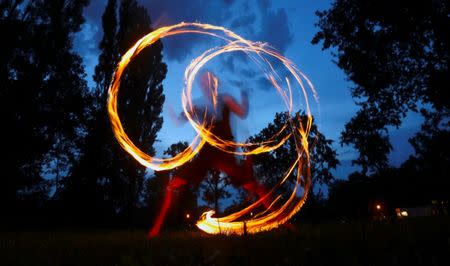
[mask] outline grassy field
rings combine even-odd
[[[109,265],[278,265],[446,265],[450,265],[450,217],[440,217],[438,218],[411,219],[402,221],[369,223],[304,225],[298,225],[295,231],[283,229],[276,231],[244,237],[210,236],[195,232],[186,232],[166,233],[155,239],[147,240],[145,231],[127,232],[123,231],[117,232],[0,232],[0,265]]]

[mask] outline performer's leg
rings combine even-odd
[[[233,155],[227,153],[218,163],[218,167],[229,176],[230,176],[232,184],[236,187],[242,187],[248,192],[252,195],[261,198],[265,197],[268,191],[256,180],[254,176],[253,165],[253,161],[251,156],[247,156],[241,165],[237,164],[237,163]],[[264,206],[267,208],[271,203],[271,197],[267,196],[263,202]]]
[[[159,213],[156,219],[155,220],[154,224],[149,232],[148,236],[149,238],[154,237],[158,235],[162,224],[169,208],[171,204],[174,190],[186,184],[186,180],[180,177],[173,177],[169,182],[166,188],[164,199]]]
[[[265,197],[265,198],[262,202],[265,208],[267,208],[270,206],[272,199],[271,195],[267,196],[268,192],[263,185],[256,181],[258,180],[253,180],[248,182],[241,186],[244,188],[244,189],[253,195],[258,196],[256,197],[261,198]]]
[[[196,158],[187,165],[181,167],[177,169],[169,183],[166,188],[165,195],[160,211],[149,233],[149,237],[155,237],[159,232],[163,222],[171,205],[174,191],[182,186],[186,185],[188,180],[192,184],[196,184],[201,182],[202,178],[204,177],[209,166],[205,161],[209,157],[203,150]]]
[[[262,202],[266,208],[270,205],[271,201],[271,197],[267,196],[267,197],[266,196],[268,192],[265,187],[258,182],[255,178],[253,168],[253,163],[252,156],[247,156],[243,164],[244,168],[248,174],[248,179],[245,180],[247,181],[243,186],[243,188],[261,198],[266,197],[266,199]]]

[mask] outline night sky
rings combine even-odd
[[[267,42],[293,61],[311,80],[319,94],[320,114],[318,123],[319,129],[326,137],[335,141],[334,145],[338,151],[341,164],[335,173],[337,177],[344,178],[357,168],[352,167],[350,162],[356,155],[354,150],[349,146],[340,147],[339,136],[346,122],[351,118],[358,108],[350,94],[351,82],[347,81],[344,73],[335,65],[330,51],[322,51],[320,45],[313,46],[310,41],[318,30],[315,26],[317,19],[314,11],[327,9],[332,2],[324,0],[319,1],[291,0],[280,1],[256,0],[252,1],[236,0],[224,0],[210,1],[198,0],[182,1],[168,0],[160,1],[143,0],[139,2],[148,9],[154,28],[177,23],[182,21],[208,23],[227,27],[249,40]],[[156,145],[159,154],[171,144],[182,140],[189,142],[195,131],[187,126],[177,127],[168,119],[167,111],[169,107],[181,112],[180,97],[184,69],[190,61],[206,49],[216,44],[213,40],[202,37],[190,36],[163,40],[164,48],[164,60],[168,67],[168,73],[163,85],[166,97],[163,127],[158,136],[160,140]],[[249,92],[251,111],[244,124],[240,123],[237,135],[247,136],[257,133],[273,119],[275,112],[283,110],[280,99],[270,95],[276,95],[262,82],[257,74],[249,75],[245,70],[248,65],[237,55],[219,59],[211,69],[221,70],[224,87],[231,85],[245,89]],[[95,88],[92,77],[99,53],[98,44],[102,36],[101,18],[107,0],[94,0],[84,11],[86,22],[75,38],[75,48],[83,58],[90,87]],[[391,163],[397,167],[414,151],[407,140],[418,130],[422,119],[415,114],[410,114],[400,129],[391,129],[390,136],[394,149],[390,156]],[[238,88],[232,88],[230,93],[238,92]]]

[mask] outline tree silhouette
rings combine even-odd
[[[88,114],[86,108],[89,104],[90,99],[84,78],[85,74],[80,56],[73,52],[73,34],[79,31],[83,22],[82,11],[89,1],[2,1],[0,5],[0,34],[7,37],[2,41],[0,75],[0,111],[4,120],[0,136],[4,141],[1,162],[3,176],[0,187],[0,208],[6,214],[20,205],[20,202],[25,202],[22,211],[42,205],[49,195],[50,182],[42,177],[56,176],[56,189],[59,190],[59,182],[70,170],[77,156],[84,126],[83,122]]]
[[[450,152],[446,144],[450,138],[450,130],[444,130],[450,128],[450,119],[443,119],[441,112],[424,114],[428,119],[423,123],[421,131],[413,137],[410,141],[415,150],[415,155],[410,157],[402,166],[421,178],[426,177],[426,183],[419,181],[415,184],[422,189],[422,193],[429,200],[450,200],[450,182],[449,178],[450,170]],[[444,120],[446,124],[442,122]]]
[[[388,135],[388,127],[393,126],[398,128],[409,111],[421,110],[427,120],[436,112],[444,121],[448,120],[450,103],[447,91],[450,68],[450,39],[448,33],[450,29],[450,3],[444,0],[428,1],[378,1],[336,0],[328,11],[317,12],[319,19],[318,26],[320,30],[312,41],[313,45],[322,42],[322,49],[333,49],[337,64],[354,84],[351,92],[360,108],[356,115],[347,123],[341,137],[342,144],[353,145],[359,152],[359,156],[353,163],[363,166],[363,173],[381,171],[388,166],[387,154],[392,150]],[[449,127],[441,124],[440,130],[448,131]]]
[[[200,187],[202,190],[202,199],[207,203],[214,206],[214,210],[219,214],[220,206],[220,200],[222,199],[229,198],[232,194],[227,190],[227,186],[231,185],[231,183],[228,176],[216,170],[210,170],[205,178],[205,180],[201,183]]]
[[[297,158],[297,152],[294,139],[291,136],[288,141],[276,150],[258,155],[254,157],[254,162],[257,174],[261,181],[270,187],[274,186],[284,175],[291,165]],[[313,184],[327,184],[334,178],[330,169],[335,169],[339,162],[336,157],[336,152],[331,146],[333,141],[328,139],[322,134],[318,130],[317,126],[313,123],[308,140],[310,144],[311,170]],[[280,131],[283,126],[288,122],[290,118],[288,112],[276,113],[273,122],[269,123],[267,127],[261,130],[261,132],[249,138],[249,142],[259,142],[266,141]],[[292,119],[298,127],[302,122],[302,126],[305,127],[307,119],[306,115],[298,113]],[[276,138],[279,140],[282,139],[289,132],[286,130]],[[300,122],[295,118],[299,118]]]
[[[324,135],[320,133],[317,127],[313,122],[310,133],[308,137],[310,158],[310,165],[313,188],[319,188],[319,191],[311,190],[306,205],[305,204],[307,216],[303,210],[301,217],[310,220],[325,216],[322,212],[324,203],[323,194],[319,185],[330,185],[334,179],[331,170],[336,168],[339,163],[336,152],[332,146],[332,140],[327,139]],[[295,141],[292,136],[281,146],[277,149],[267,153],[263,153],[252,157],[254,165],[254,172],[256,179],[268,188],[274,187],[284,176],[292,164],[298,157]],[[298,112],[294,116],[290,117],[288,112],[275,113],[274,121],[270,123],[257,134],[248,139],[249,142],[256,143],[266,141],[277,134],[283,127],[286,123],[290,124],[289,119],[296,126],[306,126],[307,116]],[[247,195],[243,189],[238,189],[238,199],[230,207],[225,210],[225,213],[233,212],[248,206],[249,195]],[[294,171],[288,179],[287,186],[278,187],[277,193],[283,194],[290,192],[292,183],[295,179],[296,171]],[[290,126],[285,131],[276,137],[275,140],[279,141],[289,134]]]
[[[116,16],[117,4],[116,0],[109,0],[102,18],[104,35],[99,47],[101,51],[95,73],[94,79],[97,83],[94,116],[90,124],[81,158],[76,170],[67,185],[67,200],[83,213],[87,210],[94,214],[107,217],[117,213],[126,220],[132,221],[135,209],[140,205],[144,187],[144,178],[147,170],[120,148],[112,132],[106,109],[107,90],[111,80],[114,69],[121,55],[125,53],[132,44],[145,34],[152,32],[151,22],[146,9],[141,6],[134,0],[121,0],[119,8],[119,20]],[[154,155],[155,151],[153,146],[163,122],[161,114],[164,99],[162,83],[167,71],[167,67],[162,61],[162,42],[157,42],[145,49],[141,53],[129,66],[123,76],[118,104],[119,114],[128,135],[139,147],[150,155]],[[85,195],[84,199],[78,199],[80,191]]]

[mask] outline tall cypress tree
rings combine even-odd
[[[85,147],[77,171],[71,179],[72,185],[68,186],[67,192],[71,199],[73,204],[77,204],[76,195],[79,191],[87,191],[82,207],[84,211],[91,209],[92,213],[101,214],[100,209],[110,214],[119,213],[127,220],[132,218],[132,213],[140,201],[146,169],[121,149],[113,135],[107,114],[106,105],[107,91],[114,69],[120,58],[132,44],[145,34],[152,31],[151,22],[146,9],[138,5],[135,0],[122,0],[119,9],[119,21],[116,17],[117,5],[116,0],[109,0],[103,16],[103,25],[104,35],[100,45],[101,52],[94,78],[97,84],[96,113],[89,129]],[[162,83],[167,71],[167,67],[162,61],[162,45],[160,41],[143,51],[129,66],[123,76],[118,105],[119,115],[127,133],[137,146],[151,155],[155,153],[153,146],[163,122],[161,115],[164,99]],[[108,217],[107,213],[103,213],[102,217]]]
[[[117,0],[109,0],[105,9],[104,13],[102,17],[103,37],[100,43],[99,47],[102,52],[99,57],[99,62],[95,69],[94,81],[96,82],[97,86],[97,92],[102,98],[102,100],[106,100],[108,85],[110,84],[112,75],[114,70],[118,55],[117,50],[117,42],[116,38],[117,32]]]

